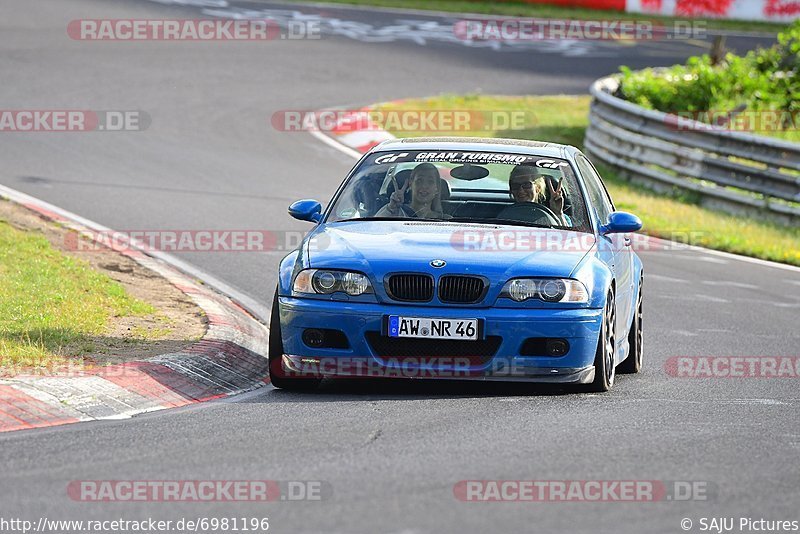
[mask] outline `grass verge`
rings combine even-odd
[[[704,208],[681,198],[660,195],[625,181],[609,169],[599,168],[618,209],[632,212],[640,216],[644,223],[643,233],[668,238],[691,236],[691,244],[763,259],[796,265],[800,265],[800,229],[752,220]],[[497,137],[543,140],[582,147],[585,130],[587,126],[590,100],[590,96],[570,96],[514,97],[482,95],[444,95],[436,97],[385,104],[378,106],[381,111],[422,110],[463,110],[505,112],[525,112],[518,115],[522,127],[513,129],[493,129],[489,121],[481,129],[456,133],[464,136]],[[431,132],[389,130],[398,137],[430,136]]]
[[[325,3],[435,11],[448,12],[461,14],[465,13],[523,17],[552,18],[574,20],[650,20],[667,24],[680,19],[676,17],[659,16],[569,7],[530,3],[510,0],[503,1],[475,0],[325,0]],[[694,19],[705,21],[708,29],[718,29],[756,32],[776,33],[786,26],[785,24],[757,21],[711,19]],[[309,3],[302,0],[291,0],[295,3]]]
[[[92,368],[176,351],[202,336],[205,330],[202,313],[186,296],[166,280],[142,267],[132,259],[107,249],[77,252],[68,244],[73,241],[70,230],[44,220],[27,209],[0,199],[0,377],[21,374],[47,374]]]
[[[54,249],[44,236],[22,231],[5,222],[0,222],[0,344],[0,366],[48,366],[57,364],[56,360],[62,359],[64,350],[104,331],[110,317],[149,314],[156,312],[153,307],[128,296],[122,286],[103,274],[94,271],[81,261],[67,256]]]

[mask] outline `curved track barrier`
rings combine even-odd
[[[598,160],[618,171],[633,182],[640,183],[658,191],[671,191],[675,188],[695,194],[702,205],[738,214],[753,215],[792,225],[800,223],[800,144],[736,131],[726,130],[687,118],[646,109],[613,96],[619,84],[615,76],[597,80],[591,88],[592,100],[589,125],[585,139],[586,151]]]

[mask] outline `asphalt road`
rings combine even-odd
[[[557,390],[492,384],[334,384],[313,395],[266,389],[228,401],[110,421],[0,435],[0,519],[166,519],[209,517],[269,517],[270,532],[681,532],[680,519],[722,516],[797,520],[800,483],[797,379],[676,379],[663,370],[669,356],[799,355],[800,272],[697,251],[646,252],[646,368],[640,376],[620,378],[611,394],[566,396]],[[321,13],[327,22],[321,39],[259,43],[72,42],[65,33],[68,21],[83,18],[185,18],[199,16],[199,8],[138,0],[7,0],[0,5],[0,107],[10,109],[144,110],[153,121],[143,132],[0,134],[0,182],[116,229],[256,229],[298,231],[306,227],[284,215],[287,204],[302,197],[328,198],[353,161],[305,133],[278,132],[268,122],[274,111],[348,105],[449,92],[520,94],[584,93],[592,81],[624,64],[634,67],[673,64],[703,49],[691,43],[585,44],[517,50],[472,48],[446,39],[446,18],[323,7],[301,9],[305,16]],[[324,481],[331,493],[321,502],[231,503],[83,503],[71,501],[65,489],[71,480],[259,479]],[[464,503],[454,498],[453,485],[471,479],[703,481],[713,489],[707,501],[644,503]],[[181,257],[257,299],[270,302],[280,253],[185,253]],[[729,37],[729,44],[742,50],[769,39]],[[286,5],[243,2],[249,9],[300,10]]]

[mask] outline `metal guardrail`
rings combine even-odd
[[[734,213],[763,216],[793,225],[800,221],[800,144],[716,128],[707,124],[646,109],[613,96],[618,86],[618,78],[608,77],[596,81],[591,88],[592,99],[589,124],[584,143],[587,152],[595,159],[620,171],[632,180],[658,190],[678,188],[698,194],[702,204]]]

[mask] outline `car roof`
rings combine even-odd
[[[521,154],[551,157],[563,157],[578,150],[574,146],[539,141],[514,139],[469,137],[417,137],[388,140],[373,148],[369,152],[376,152],[394,150],[443,150],[476,151]]]

